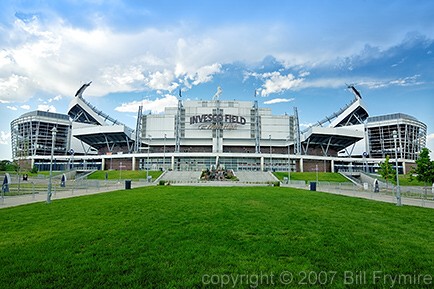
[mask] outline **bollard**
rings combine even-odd
[[[316,182],[310,182],[310,191],[316,191]]]
[[[131,189],[131,180],[125,180],[125,189],[127,190]]]

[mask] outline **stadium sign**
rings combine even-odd
[[[198,128],[202,130],[211,130],[218,129],[233,130],[237,129],[238,125],[246,125],[246,120],[244,117],[235,115],[227,114],[219,114],[215,113],[213,114],[206,114],[198,115],[190,117],[190,125],[199,124]]]
[[[198,115],[190,117],[190,124],[201,123],[217,123],[221,122],[238,124],[245,125],[246,121],[245,117],[228,114],[218,114],[214,113],[216,114],[206,114]]]

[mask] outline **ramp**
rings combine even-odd
[[[199,182],[201,173],[200,171],[167,171],[164,175],[160,180],[161,180],[172,183],[186,183]]]
[[[270,172],[254,171],[238,171],[235,173],[240,182],[249,183],[261,183],[276,182],[280,181]]]

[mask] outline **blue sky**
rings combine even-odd
[[[252,100],[256,88],[261,106],[272,108],[275,114],[292,113],[294,105],[298,108],[301,125],[307,126],[336,111],[352,100],[353,95],[346,88],[346,84],[354,84],[362,94],[371,116],[400,112],[414,116],[428,125],[428,146],[434,152],[434,1],[382,1],[376,0],[354,1],[166,1],[72,1],[5,1],[0,2],[0,108],[2,112],[0,126],[0,159],[11,158],[10,137],[10,122],[25,112],[38,109],[66,113],[69,102],[82,83],[94,81],[84,94],[85,98],[100,109],[134,128],[138,105],[143,104],[148,113],[161,113],[164,107],[176,104],[177,89],[182,89],[185,99],[210,99],[220,85],[224,89],[220,99]]]

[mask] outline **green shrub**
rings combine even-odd
[[[32,169],[31,168],[30,173],[35,174],[39,173],[38,172],[38,169],[36,165],[34,165]]]

